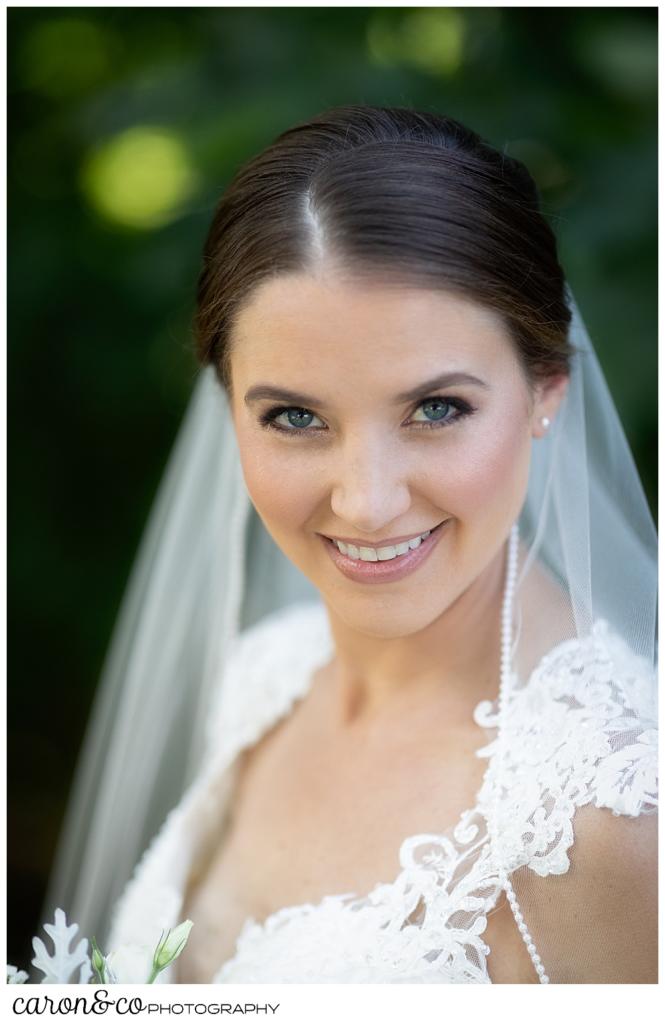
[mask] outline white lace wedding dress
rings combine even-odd
[[[476,753],[488,763],[476,802],[446,834],[418,834],[404,839],[399,850],[400,874],[391,882],[378,884],[368,895],[332,894],[318,903],[284,907],[260,923],[248,918],[237,940],[234,956],[219,965],[210,982],[331,983],[490,983],[486,960],[490,950],[484,938],[488,915],[501,896],[501,872],[527,868],[542,877],[567,873],[575,813],[583,804],[610,809],[616,814],[634,816],[656,809],[656,713],[650,669],[600,620],[589,638],[562,642],[543,657],[527,681],[517,681],[498,737],[493,706],[486,703],[476,709],[475,720],[488,729],[489,743]],[[115,909],[107,949],[128,943],[154,946],[161,930],[179,922],[190,865],[218,827],[232,788],[233,770],[240,752],[256,742],[307,692],[313,670],[329,661],[333,649],[324,607],[303,601],[269,616],[237,637],[209,729],[210,752],[202,771],[170,814],[142,858]],[[174,981],[171,967],[157,978],[162,984]]]

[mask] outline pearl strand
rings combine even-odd
[[[505,587],[502,612],[501,667],[497,714],[497,736],[500,744],[505,710],[507,705],[511,674],[512,620],[513,603],[516,581],[519,532],[517,522],[512,527],[509,540]],[[500,866],[500,880],[515,920],[541,984],[549,984],[549,979],[525,921],[510,879],[504,868]],[[498,849],[496,840],[494,844],[495,855]]]

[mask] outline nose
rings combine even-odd
[[[371,539],[404,514],[410,508],[411,496],[408,475],[408,466],[395,450],[395,446],[378,439],[371,439],[359,434],[349,439],[340,453],[340,459],[334,472],[331,489],[331,508],[339,524],[345,524],[352,531]]]

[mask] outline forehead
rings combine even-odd
[[[302,273],[278,276],[259,285],[237,315],[231,339],[231,365],[234,378],[265,371],[359,372],[392,372],[398,379],[408,359],[420,368],[431,367],[433,360],[444,369],[484,368],[487,373],[516,363],[513,344],[500,315],[465,297],[451,292],[378,281],[350,281],[331,276],[314,276]]]

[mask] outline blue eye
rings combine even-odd
[[[318,434],[328,429],[312,411],[299,407],[277,406],[267,411],[259,417],[260,424],[265,427],[279,431],[285,434]],[[426,419],[410,419],[406,425],[413,425],[417,428],[442,428],[455,423],[476,411],[468,402],[457,398],[443,398],[438,396],[425,399],[418,404],[416,411],[423,409]],[[312,426],[313,420],[318,420],[318,425]],[[282,417],[287,421],[279,422]]]
[[[305,432],[307,428],[311,425],[313,419],[319,419],[313,413],[306,409],[295,407],[278,407],[273,409],[261,417],[262,424],[271,426],[276,429],[282,430],[286,432]],[[286,417],[287,425],[278,421],[281,416]]]
[[[422,403],[418,408],[424,410],[430,423],[436,423],[445,418],[447,413],[453,406],[447,400],[440,398],[429,399]],[[424,421],[415,421],[419,423]]]

